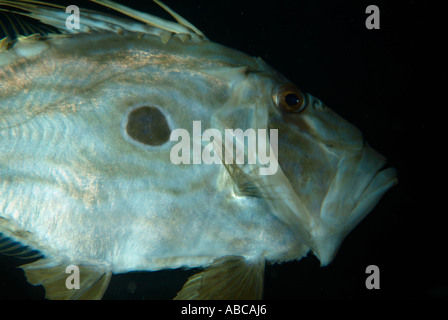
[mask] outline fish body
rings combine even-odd
[[[261,60],[210,41],[198,30],[165,7],[179,23],[160,21],[109,1],[95,1],[146,23],[134,23],[107,16],[109,25],[102,27],[106,16],[88,12],[84,23],[96,32],[78,32],[44,36],[34,35],[3,44],[0,53],[0,230],[5,237],[41,253],[44,258],[23,267],[30,283],[44,285],[49,298],[101,298],[112,274],[179,268],[205,267],[204,271],[190,278],[177,298],[261,298],[264,263],[297,260],[312,251],[324,265],[330,263],[343,239],[396,181],[395,169],[382,169],[386,160],[364,142],[360,131],[314,97],[301,91]],[[245,159],[254,156],[258,162],[223,161],[227,145],[219,144],[216,134],[212,142],[202,135],[207,128],[223,134],[229,129],[254,130],[258,144],[256,150],[244,149]],[[67,15],[60,15],[59,9],[17,1],[19,8],[31,12],[31,17],[47,22],[48,15],[62,23]],[[68,291],[61,276],[67,265],[79,265],[83,280],[80,291]],[[261,161],[260,146],[269,146],[274,173],[260,174],[267,165]],[[204,163],[204,149],[215,156],[220,154],[218,163]],[[189,160],[177,164],[172,160],[180,151]],[[187,140],[172,133],[188,132]],[[234,143],[244,144],[246,138],[238,136]],[[5,240],[0,245],[10,251],[11,245]],[[269,138],[260,144],[260,138],[269,133]],[[200,123],[199,132],[194,130],[194,124]],[[54,20],[51,25],[62,29]]]
[[[142,106],[156,106],[165,114],[169,127],[191,129],[194,120],[201,121],[203,128],[214,128],[210,114],[221,109],[232,96],[230,85],[201,72],[201,67],[220,68],[211,61],[198,61],[197,54],[203,49],[194,44],[188,56],[188,49],[176,54],[185,45],[177,43],[164,45],[164,50],[157,49],[152,40],[139,39],[134,35],[119,35],[111,33],[108,37],[103,35],[80,40],[87,52],[75,52],[80,45],[67,39],[47,50],[50,65],[43,65],[40,58],[33,64],[27,59],[22,75],[16,69],[13,76],[6,74],[2,79],[7,98],[2,101],[2,111],[8,114],[2,127],[8,127],[2,138],[2,164],[8,167],[8,177],[4,174],[2,193],[5,204],[4,217],[12,217],[34,233],[42,227],[49,239],[40,239],[40,243],[60,243],[59,252],[74,253],[80,248],[89,248],[85,260],[104,259],[113,263],[113,272],[124,272],[132,270],[155,270],[168,267],[195,266],[209,262],[216,255],[237,254],[239,249],[232,251],[230,243],[235,242],[235,248],[248,246],[247,239],[266,239],[266,248],[286,246],[286,239],[274,237],[276,233],[288,236],[288,230],[269,215],[261,215],[266,209],[263,200],[253,197],[242,200],[234,197],[233,188],[224,187],[233,183],[224,166],[210,165],[170,165],[170,152],[175,143],[170,141],[161,146],[149,146],[132,139],[126,132],[126,123],[129,113]],[[132,48],[120,57],[114,52],[97,51],[97,47],[121,41]],[[279,228],[271,234],[263,233],[261,225],[275,223]],[[244,213],[238,224],[230,223],[232,216]],[[188,230],[181,241],[173,241],[183,230]],[[199,204],[207,203],[214,210],[201,210]],[[208,96],[206,104],[198,103],[200,96]],[[109,224],[107,236],[102,229],[106,220]],[[54,87],[58,79],[65,79],[60,88]],[[24,192],[29,194],[28,201],[23,201]],[[201,252],[201,243],[210,248]],[[38,75],[41,82],[37,84],[33,74]],[[70,241],[61,234],[75,236]],[[249,249],[256,254],[262,247]],[[222,68],[237,68],[230,63]],[[188,181],[188,189],[179,180]],[[75,231],[73,225],[85,226]],[[36,215],[45,217],[45,221],[40,221]],[[35,185],[29,181],[45,181]],[[210,86],[209,81],[217,81],[216,85]],[[80,61],[79,56],[85,57],[85,62]],[[32,166],[35,170],[23,172]],[[69,92],[60,95],[67,87]],[[229,231],[222,227],[229,224]],[[34,166],[41,162],[43,167]],[[29,187],[22,189],[25,182]]]

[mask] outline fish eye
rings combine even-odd
[[[303,111],[305,109],[306,105],[305,97],[299,89],[295,86],[291,84],[285,84],[287,85],[282,85],[274,96],[274,101],[277,106],[282,110],[287,112],[296,113]]]
[[[151,106],[142,106],[129,113],[127,121],[126,130],[127,134],[133,139],[146,145],[155,146],[162,145],[168,141],[171,133],[171,131],[164,115],[158,108]]]

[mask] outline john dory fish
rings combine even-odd
[[[332,261],[342,240],[371,210],[387,190],[397,182],[394,168],[383,169],[386,160],[364,142],[359,130],[336,114],[315,97],[303,92],[261,60],[210,41],[198,29],[160,2],[156,0],[177,22],[165,20],[107,0],[92,1],[130,17],[125,19],[81,8],[80,29],[67,29],[65,7],[36,1],[0,1],[0,9],[28,16],[62,32],[3,38],[0,44],[0,247],[4,253],[26,258],[41,254],[41,259],[22,266],[30,283],[44,285],[48,299],[90,299],[102,297],[113,274],[144,270],[203,267],[203,271],[191,277],[175,298],[182,299],[262,299],[264,262],[283,262],[300,259],[311,250],[325,266]],[[222,162],[194,164],[195,153],[180,148],[176,153],[193,161],[174,163],[170,156],[180,139],[172,134],[187,129],[193,146],[195,138],[191,131],[195,121],[200,121],[202,130],[213,129],[208,139],[202,139],[200,149]],[[235,146],[242,145],[249,139],[247,132],[258,132],[257,148],[243,148],[244,160],[224,161],[227,154],[216,139],[230,129],[244,133],[234,137]],[[80,290],[67,290],[65,269],[71,265],[78,266],[81,276]],[[262,147],[279,165],[273,174],[258,174],[268,167],[259,151]]]

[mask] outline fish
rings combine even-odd
[[[203,33],[160,1],[155,1],[175,19],[176,23],[109,1],[91,1],[125,15],[128,19],[80,8],[79,29],[68,29],[66,23],[69,16],[64,6],[32,1],[0,1],[0,6],[55,28],[58,32],[4,38],[0,43],[0,242],[1,253],[24,259],[40,259],[21,266],[30,284],[44,286],[47,299],[101,299],[113,274],[183,268],[203,268],[201,272],[190,277],[175,299],[262,299],[265,264],[300,260],[311,251],[324,267],[333,260],[343,239],[373,208],[387,190],[397,183],[396,169],[385,167],[386,159],[368,145],[357,128],[338,115],[317,98],[304,92],[260,59],[210,41]],[[266,162],[238,163],[236,155],[225,162],[223,145],[214,143],[230,129],[264,134],[258,136],[275,156],[268,165],[279,164],[274,173],[262,175],[260,169],[268,169]],[[214,151],[222,163],[205,163],[201,157],[195,164],[195,145],[203,157],[204,150]],[[72,265],[80,276],[79,289],[67,287]],[[185,163],[173,163],[171,156],[176,147],[188,155]],[[258,151],[243,149],[244,158],[260,158]],[[202,130],[214,129],[214,142],[203,138]],[[173,138],[173,132],[191,133],[180,141]],[[234,141],[242,146],[249,137],[240,136]],[[194,131],[195,121],[200,123],[199,137]]]

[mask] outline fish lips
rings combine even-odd
[[[341,158],[338,164],[337,172],[330,185],[327,193],[322,203],[319,218],[319,223],[314,224],[316,227],[310,232],[313,239],[313,250],[323,266],[331,262],[335,255],[342,241],[345,237],[375,206],[387,190],[393,186],[398,182],[396,169],[391,167],[384,168],[386,159],[367,145],[359,153],[351,154]]]

